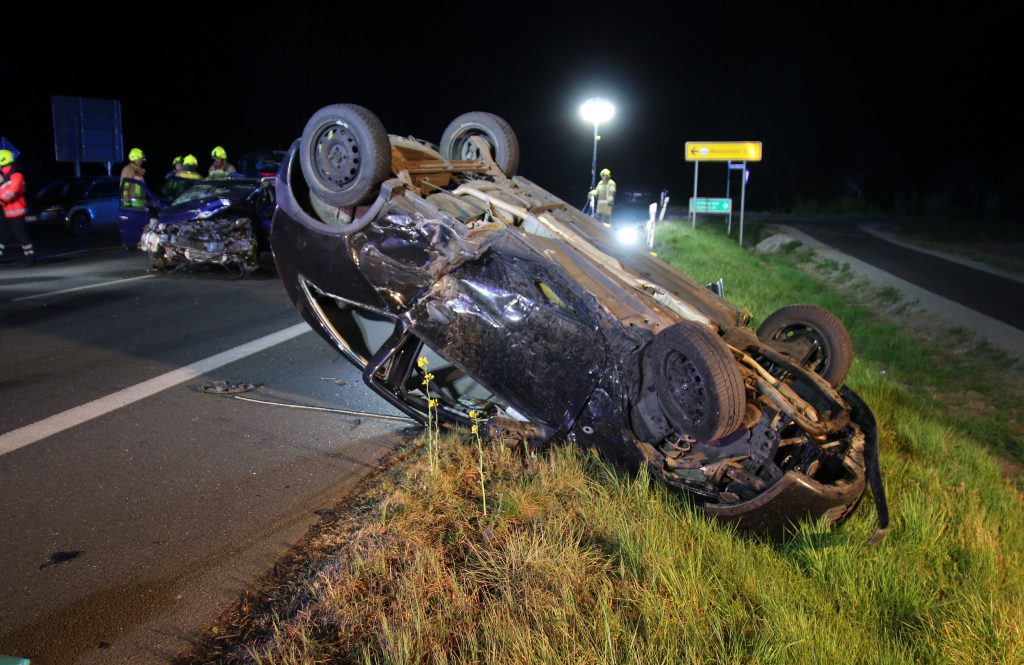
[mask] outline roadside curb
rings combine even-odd
[[[858,226],[863,231],[879,239],[904,248],[926,254],[983,272],[1019,283],[1024,284],[1024,276],[1000,269],[978,261],[935,250],[925,248],[906,241],[893,234],[879,230],[877,224],[863,224]]]
[[[848,264],[852,272],[865,277],[877,284],[897,289],[908,301],[915,301],[923,308],[951,325],[969,329],[999,348],[1020,358],[1024,358],[1024,332],[1014,327],[922,288],[842,252],[791,226],[780,224],[772,225],[815,251],[823,257]]]

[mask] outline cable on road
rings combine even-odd
[[[373,418],[382,420],[417,424],[421,424],[412,418],[365,412],[347,410],[334,408],[312,406],[258,399],[236,395],[232,399],[261,404],[289,408],[334,413],[351,416]]]

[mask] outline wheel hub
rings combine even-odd
[[[319,135],[315,144],[316,156],[315,163],[320,174],[326,180],[338,186],[348,185],[358,177],[360,170],[360,150],[357,138],[347,126],[339,124],[334,124],[324,129]]]

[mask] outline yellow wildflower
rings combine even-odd
[[[430,399],[428,402],[428,407],[431,408],[436,408],[438,404],[438,400],[436,399]]]
[[[479,431],[478,426],[477,424],[473,424],[471,427],[471,432],[473,435],[477,435]]]
[[[475,420],[477,419],[479,414],[476,410],[469,410],[468,415],[471,420]]]
[[[429,363],[429,362],[426,356],[421,356],[417,361],[417,365],[420,369],[424,369]]]

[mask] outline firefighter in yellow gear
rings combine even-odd
[[[186,190],[196,181],[201,179],[201,175],[197,172],[198,165],[198,161],[194,154],[190,154],[181,159],[180,165],[180,169],[167,177],[164,184],[161,189],[161,196],[167,200],[172,201],[182,194]]]
[[[232,174],[236,173],[236,167],[227,161],[227,154],[225,149],[221,146],[216,146],[211,153],[213,161],[208,170],[208,179],[220,179],[229,177]]]
[[[142,185],[146,171],[142,166],[145,160],[145,156],[142,150],[138,148],[132,148],[129,153],[129,162],[123,168],[120,175],[121,179],[121,206],[128,208],[147,208],[147,202]]]
[[[600,171],[600,180],[594,189],[590,191],[588,195],[594,200],[595,205],[596,219],[601,222],[610,225],[616,190],[616,182],[610,178],[611,174],[610,170],[606,168]]]

